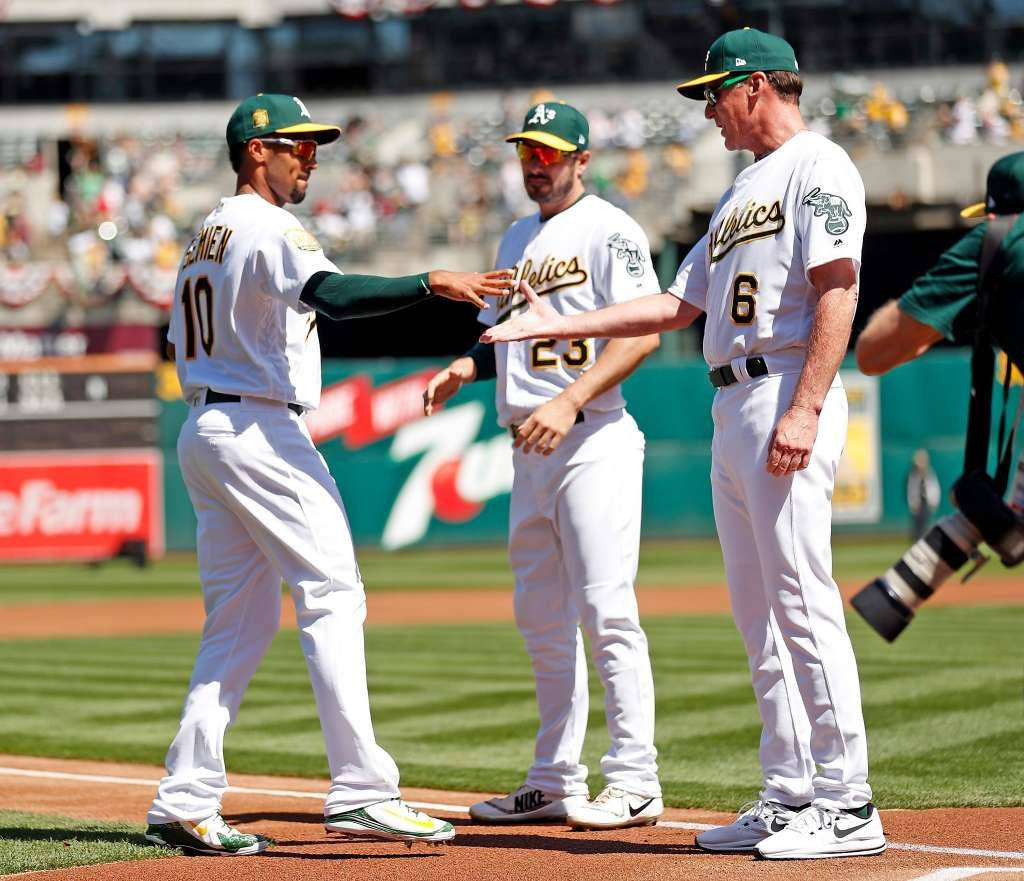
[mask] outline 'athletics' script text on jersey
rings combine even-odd
[[[515,268],[516,281],[525,280],[561,314],[573,315],[660,291],[660,285],[653,268],[646,235],[636,222],[620,209],[590,194],[545,222],[536,214],[515,222],[504,235],[498,251],[497,266]],[[520,423],[539,406],[559,394],[592,365],[606,345],[606,340],[581,339],[565,340],[542,339],[495,345],[497,375],[496,398],[500,424]],[[517,290],[512,296],[500,299],[480,313],[480,322],[491,326],[526,308],[526,301]],[[625,405],[619,385],[593,398],[585,409],[595,412],[618,410]]]

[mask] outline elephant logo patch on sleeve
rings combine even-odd
[[[849,228],[848,218],[852,217],[852,212],[843,197],[820,191],[816,186],[804,199],[802,204],[814,207],[814,217],[825,216],[825,229],[830,235],[837,236],[847,232]]]
[[[630,276],[637,277],[644,273],[644,256],[636,243],[624,237],[620,233],[615,233],[608,240],[608,247],[612,249],[616,258],[626,261],[626,271]]]

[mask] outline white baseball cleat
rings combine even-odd
[[[586,803],[587,797],[582,795],[574,796],[562,796],[549,794],[525,784],[507,796],[498,797],[473,804],[469,810],[470,817],[478,822],[489,823],[503,823],[564,822],[569,808],[578,804]]]
[[[612,829],[656,824],[664,809],[663,801],[661,797],[636,794],[610,784],[594,800],[569,808],[567,812],[567,821],[570,826],[577,829]]]
[[[766,859],[810,859],[851,856],[862,856],[878,854],[885,850],[886,842],[879,813],[873,804],[869,803],[859,809],[849,810],[835,810],[811,806],[800,812],[783,830],[761,841],[754,850],[758,857]]]
[[[175,821],[157,824],[149,824],[145,836],[146,840],[154,844],[183,851],[192,854],[227,856],[241,856],[261,853],[274,845],[273,839],[253,833],[244,833],[228,825],[218,811],[200,821]]]
[[[327,831],[353,835],[367,835],[384,839],[402,841],[408,844],[418,841],[436,845],[450,840],[456,835],[452,823],[437,819],[412,808],[399,798],[372,803],[365,807],[335,814],[325,817],[324,826]]]
[[[736,820],[729,824],[700,832],[694,842],[702,849],[715,852],[751,852],[759,842],[785,829],[803,808],[798,807],[794,808],[775,801],[760,799],[741,807]]]

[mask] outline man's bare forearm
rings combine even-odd
[[[661,292],[594,311],[563,317],[551,337],[565,339],[586,337],[609,338],[622,338],[639,337],[664,331],[679,329],[689,326],[699,314],[699,310],[669,293]]]
[[[849,288],[836,288],[825,292],[819,298],[808,342],[807,357],[790,406],[812,410],[819,413],[847,349],[858,298],[858,287],[854,285]]]
[[[591,400],[628,377],[645,358],[659,346],[660,340],[656,333],[642,337],[626,339],[614,339],[609,341],[592,367],[583,373],[569,386],[561,392],[577,410],[581,409]]]

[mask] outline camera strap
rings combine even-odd
[[[989,218],[980,256],[977,289],[977,320],[971,364],[971,389],[964,463],[964,474],[977,469],[987,472],[988,452],[991,430],[991,411],[995,361],[992,337],[988,326],[991,296],[999,288],[1004,260],[1002,244],[1020,215],[1012,214]],[[1003,397],[1003,413],[1001,418],[998,457],[997,485],[1001,494],[1005,490],[1008,479],[1010,453],[1015,432],[1011,432],[1008,444],[1003,449],[1003,437],[1005,426],[1005,414],[1011,369],[1007,360],[1007,375],[1004,382]]]

